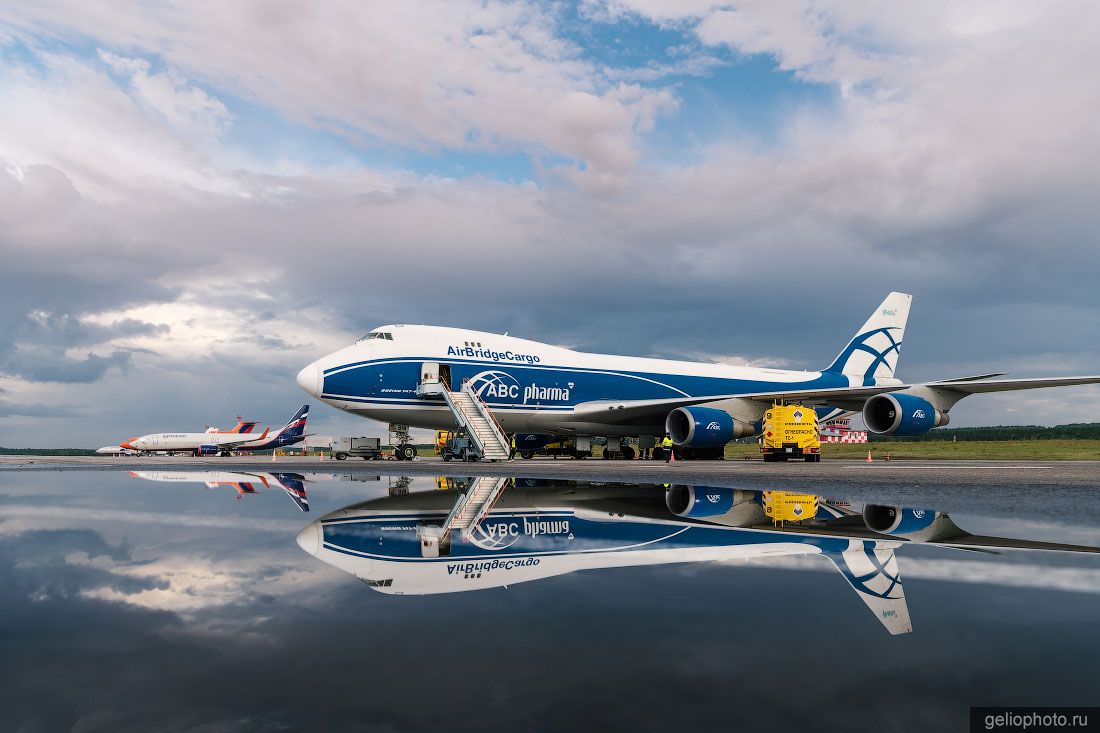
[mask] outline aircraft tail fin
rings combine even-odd
[[[874,378],[893,378],[898,359],[913,295],[892,291],[871,315],[825,371],[863,378],[865,384],[873,384]]]
[[[875,616],[892,635],[912,632],[912,625],[900,578],[894,549],[899,543],[873,540],[851,540],[847,549],[842,552],[829,552],[825,553]]]
[[[286,493],[294,502],[297,507],[303,512],[309,512],[309,507],[308,497],[305,486],[305,477],[297,473],[274,473],[273,475]]]
[[[309,406],[305,403],[280,431],[280,436],[285,437],[297,437],[303,435],[306,428],[308,417]]]

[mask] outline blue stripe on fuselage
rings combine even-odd
[[[450,366],[451,384],[456,387],[466,380],[474,379],[483,399],[494,408],[568,408],[584,402],[609,399],[638,400],[778,391],[848,387],[847,376],[833,373],[824,373],[807,380],[792,382],[773,382],[687,375],[651,373],[539,365],[517,365],[506,363],[441,359],[437,357],[407,357],[399,359],[382,359],[351,363],[324,371],[323,396],[331,399],[373,403],[380,399],[399,404],[432,404],[417,397],[415,391],[420,378],[421,365],[426,362],[437,362]]]
[[[324,548],[347,554],[393,561],[418,562],[452,562],[457,560],[613,552],[635,549],[681,549],[747,545],[800,543],[815,546],[824,551],[841,552],[849,546],[849,538],[800,535],[756,529],[663,522],[610,522],[594,521],[567,514],[547,515],[539,512],[512,511],[505,513],[492,513],[480,522],[475,530],[483,541],[474,540],[466,533],[452,535],[451,555],[429,559],[423,558],[417,524],[426,518],[415,515],[381,518],[363,517],[341,522],[322,521]],[[538,525],[539,534],[527,529]],[[484,543],[495,538],[500,542]]]

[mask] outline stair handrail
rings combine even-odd
[[[473,426],[469,424],[469,419],[461,408],[457,406],[453,400],[449,390],[443,390],[444,399],[451,411],[459,421],[459,427],[464,430],[470,439],[473,440],[479,451],[484,455],[485,447]]]
[[[495,415],[483,399],[469,387],[469,382],[465,382],[462,389],[472,396],[475,402],[475,406],[483,416],[490,423],[490,427],[507,451],[510,446],[510,439]],[[484,453],[484,447],[482,449]]]
[[[443,535],[444,537],[453,530],[452,523],[457,515],[459,515],[465,508],[469,501],[469,498],[473,492],[472,487],[465,492],[460,494],[451,511],[448,515],[443,524]]]
[[[503,477],[480,477],[470,490],[472,496],[483,481],[493,481],[488,493],[476,509],[472,518],[462,530],[466,532],[490,514],[507,487],[508,478]]]

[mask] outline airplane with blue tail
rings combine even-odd
[[[719,486],[594,484],[548,479],[516,479],[482,476],[455,490],[411,492],[368,500],[328,514],[303,528],[296,541],[305,552],[362,580],[377,592],[395,595],[428,595],[499,588],[585,570],[695,562],[739,562],[781,557],[826,557],[873,615],[892,634],[909,633],[913,629],[894,550],[906,545],[919,544],[990,554],[1012,549],[1098,554],[1100,548],[1031,540],[974,535],[958,527],[948,514],[934,510],[867,504],[858,512],[845,503],[801,493],[752,491]],[[482,512],[465,526],[460,523],[463,501],[470,495],[492,497]],[[780,521],[769,509],[782,503],[798,521]]]
[[[352,345],[321,358],[302,369],[296,379],[304,390],[339,410],[383,422],[439,430],[455,429],[459,424],[453,411],[439,395],[420,388],[427,382],[441,382],[450,390],[467,389],[484,404],[504,432],[530,440],[555,436],[641,437],[643,444],[667,432],[678,447],[717,453],[731,440],[758,434],[763,413],[776,400],[812,405],[821,421],[860,412],[868,429],[876,435],[918,435],[949,422],[949,412],[958,401],[972,394],[1099,383],[1100,375],[1005,380],[1003,372],[911,384],[897,378],[896,371],[912,301],[911,294],[891,292],[829,364],[816,372],[589,353],[510,336],[457,328],[420,325],[379,326]]]
[[[170,433],[155,433],[133,438],[120,444],[121,448],[143,452],[189,452],[195,455],[228,455],[234,451],[249,451],[270,450],[299,443],[305,439],[309,405],[302,406],[284,426],[273,433],[267,428],[258,436],[250,433],[236,432]]]

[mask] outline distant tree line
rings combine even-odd
[[[949,428],[951,427],[936,428],[923,435],[902,437],[869,435],[871,442],[881,441],[905,441],[909,442],[932,441],[997,441],[1075,439],[1100,439],[1100,423],[1074,423],[1050,427],[1032,425]]]
[[[65,448],[61,449],[23,448],[8,448],[0,447],[0,455],[29,455],[52,456],[90,456],[95,455],[95,451],[88,449]]]

